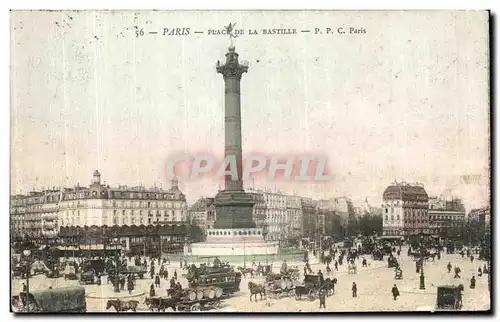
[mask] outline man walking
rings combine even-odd
[[[326,291],[323,289],[321,289],[319,293],[320,307],[319,305],[320,310],[322,307],[326,309],[325,302],[326,304],[326,293],[325,295]]]
[[[355,282],[353,282],[352,287],[352,297],[357,297],[357,286]]]
[[[398,296],[400,295],[399,291],[396,285],[395,283],[392,289],[392,293],[394,301],[396,301]]]

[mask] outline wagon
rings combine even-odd
[[[191,288],[182,290],[176,289],[170,289],[166,292],[173,298],[178,299],[177,305],[177,309],[181,311],[198,311],[221,308],[222,306],[222,301],[228,296],[223,294],[222,288],[218,287],[200,287],[196,288]]]
[[[461,310],[462,306],[462,292],[464,288],[463,285],[452,286],[446,285],[448,286],[440,286],[437,288],[437,292],[436,309],[445,310]]]
[[[357,268],[355,264],[351,263],[349,263],[348,268],[348,274],[357,274]]]
[[[295,295],[295,290],[296,284],[297,283],[292,280],[288,279],[281,279],[283,280],[278,280],[272,281],[267,283],[267,287],[266,288],[271,297],[276,298],[287,297],[291,297]]]
[[[213,309],[218,309],[222,308],[223,304],[223,300],[221,299],[216,299],[212,300],[208,299],[203,299],[205,300],[187,301],[182,301],[177,303],[177,310],[180,311],[196,312],[197,311],[205,311]]]
[[[399,265],[399,264],[396,258],[392,257],[389,257],[388,260],[388,268],[398,267]]]
[[[21,291],[20,296],[24,304],[29,298],[29,312],[38,312],[59,313],[72,312],[85,313],[86,311],[85,289],[79,286],[73,287],[67,287],[30,292],[29,294]]]
[[[310,301],[314,300],[318,295],[321,287],[320,279],[319,275],[305,275],[304,280],[302,285],[299,285],[295,287],[295,294],[296,300],[300,300],[302,295],[307,295]]]
[[[262,266],[262,274],[263,276],[267,276],[268,274],[272,273],[272,265],[264,265],[266,266]]]
[[[228,272],[212,273],[188,280],[190,288],[211,287],[217,287],[223,290],[223,294],[231,294],[239,291],[239,287],[241,280],[241,273],[232,271]]]

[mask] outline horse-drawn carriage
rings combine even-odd
[[[259,274],[262,276],[266,276],[271,273],[272,273],[272,265],[266,265],[258,267],[257,272]]]
[[[332,281],[330,278],[325,279],[322,284],[319,275],[305,275],[304,280],[302,285],[295,286],[295,294],[296,300],[300,300],[302,295],[307,295],[310,301],[315,299],[318,295],[320,290],[325,290],[329,296],[331,290],[333,295],[335,284],[337,283],[337,279],[335,277]]]
[[[391,256],[391,257],[388,258],[388,268],[390,268],[399,267],[399,264],[397,259],[396,258]]]
[[[21,292],[19,297],[23,306],[20,310],[22,312],[28,311],[29,312],[42,312],[53,313],[72,312],[85,313],[86,311],[85,288],[72,286],[70,287],[66,287],[33,292],[29,293]]]
[[[231,270],[223,272],[216,273],[210,272],[207,274],[197,275],[199,274],[189,275],[188,278],[189,286],[190,288],[209,287],[216,287],[221,288],[224,294],[231,294],[235,292],[239,291],[239,287],[241,280],[241,273]]]
[[[395,271],[395,279],[398,280],[402,280],[403,278],[403,273],[401,269],[399,268],[398,267]]]
[[[437,289],[437,294],[436,309],[443,310],[461,310],[463,305],[462,300],[462,293],[465,287],[461,284],[457,286],[439,286]]]
[[[357,267],[355,263],[351,262],[348,265],[348,274],[357,274]]]
[[[272,297],[277,298],[288,296],[290,297],[295,295],[295,286],[298,284],[297,281],[288,278],[284,278],[282,279],[278,279],[271,281],[267,282],[266,288]]]

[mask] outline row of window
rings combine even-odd
[[[233,231],[233,235],[247,236],[254,235],[259,235],[262,233],[259,231],[237,231],[239,232]],[[213,236],[227,236],[231,235],[231,232],[227,231],[210,231],[209,230],[208,235]]]

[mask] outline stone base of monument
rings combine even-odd
[[[265,262],[267,259],[276,257],[278,253],[278,242],[265,241],[262,235],[262,229],[258,228],[244,228],[238,229],[235,228],[231,229],[209,229],[207,232],[207,238],[206,242],[196,243],[191,244],[190,249],[185,255],[189,256],[194,261],[204,262],[202,257],[213,257],[217,256],[222,262],[239,263],[249,262],[250,265],[252,261],[261,262]]]

